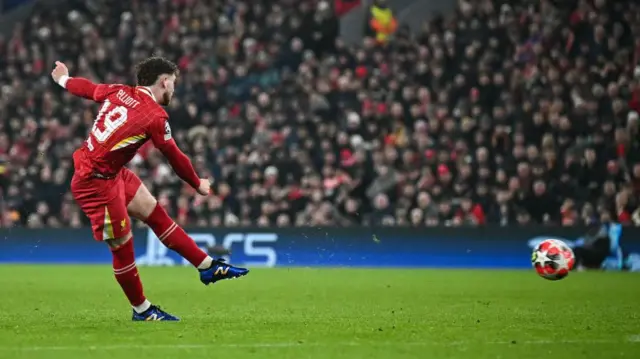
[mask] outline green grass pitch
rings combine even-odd
[[[629,273],[573,273],[562,281],[552,282],[541,279],[532,271],[333,269],[257,269],[241,280],[223,282],[207,287],[200,284],[193,269],[185,268],[142,268],[141,273],[148,297],[182,319],[180,323],[130,323],[130,309],[107,266],[0,266],[0,359],[43,358],[173,359],[178,358],[364,358],[443,358],[452,359],[517,358],[640,358],[640,276]]]

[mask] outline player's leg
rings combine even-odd
[[[98,241],[103,241],[110,247],[112,255],[112,263],[115,277],[133,308],[133,320],[179,320],[167,313],[161,311],[146,299],[136,264],[130,222],[126,209],[124,194],[124,186],[119,178],[108,180],[80,178],[74,177],[71,187],[74,197],[81,208],[91,221],[94,238]]]
[[[142,284],[135,261],[135,258],[132,234],[130,230],[129,233],[120,238],[109,239],[105,241],[110,248],[113,255],[113,262],[114,274],[118,282],[132,305],[133,310],[132,321],[178,321],[178,318],[166,312],[154,305],[144,296]]]
[[[234,278],[248,274],[248,269],[235,267],[214,259],[196,245],[196,244],[178,224],[174,222],[136,175],[129,170],[125,170],[122,175],[125,181],[127,205],[128,212],[134,217],[143,221],[149,226],[164,245],[178,253],[200,271],[201,281],[206,284],[214,283],[218,280]]]
[[[112,264],[116,280],[119,284],[127,297],[132,307],[136,313],[143,313],[151,307],[151,303],[145,297],[142,284],[135,261],[135,256],[132,236],[130,231],[122,237],[109,239],[106,239],[105,242],[110,248],[112,255]]]
[[[608,254],[608,251],[588,246],[580,246],[573,248],[573,250],[576,259],[574,268],[579,269],[600,269]]]
[[[212,262],[212,258],[199,248],[195,243],[169,216],[137,176],[129,170],[123,170],[128,213],[133,217],[144,221],[154,232],[163,244],[179,253],[192,264],[199,269],[208,268]]]

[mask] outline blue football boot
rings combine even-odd
[[[134,310],[133,312],[132,321],[179,321],[180,319],[164,311],[157,306],[153,305],[143,313],[138,313]]]
[[[201,282],[207,285],[214,283],[220,280],[237,278],[248,274],[249,270],[245,268],[235,267],[231,265],[226,263],[222,259],[214,260],[210,268],[202,270],[199,270],[200,274],[200,278]]]

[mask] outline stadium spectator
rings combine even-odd
[[[200,174],[215,177],[215,197],[203,200],[184,187],[151,146],[144,149],[130,164],[179,224],[205,226],[399,225],[404,226],[462,225],[591,224],[609,217],[625,225],[639,225],[640,153],[638,126],[640,107],[640,6],[634,2],[604,0],[561,2],[547,0],[508,2],[492,0],[461,1],[456,14],[429,20],[418,34],[401,27],[385,45],[368,36],[354,48],[337,39],[338,23],[329,1],[143,1],[119,2],[67,0],[54,9],[35,13],[0,42],[0,205],[3,226],[80,226],[84,220],[69,194],[70,154],[86,137],[97,108],[65,94],[49,81],[47,67],[59,58],[70,64],[72,73],[107,82],[131,82],[131,66],[152,53],[175,59],[181,69],[176,98],[168,109],[177,143],[191,155]]]
[[[368,20],[365,26],[365,34],[374,37],[378,43],[383,44],[389,41],[391,36],[394,34],[398,27],[398,23],[391,8],[387,5],[387,0],[374,0],[373,4],[367,9],[367,18]]]

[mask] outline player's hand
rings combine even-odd
[[[200,181],[200,185],[197,190],[197,192],[201,195],[205,196],[210,194],[211,190],[211,183],[209,179],[205,178],[201,178]]]
[[[69,76],[69,72],[67,66],[63,63],[59,61],[55,61],[55,67],[51,73],[51,75],[53,79],[56,83],[59,83],[60,78],[63,76]]]

